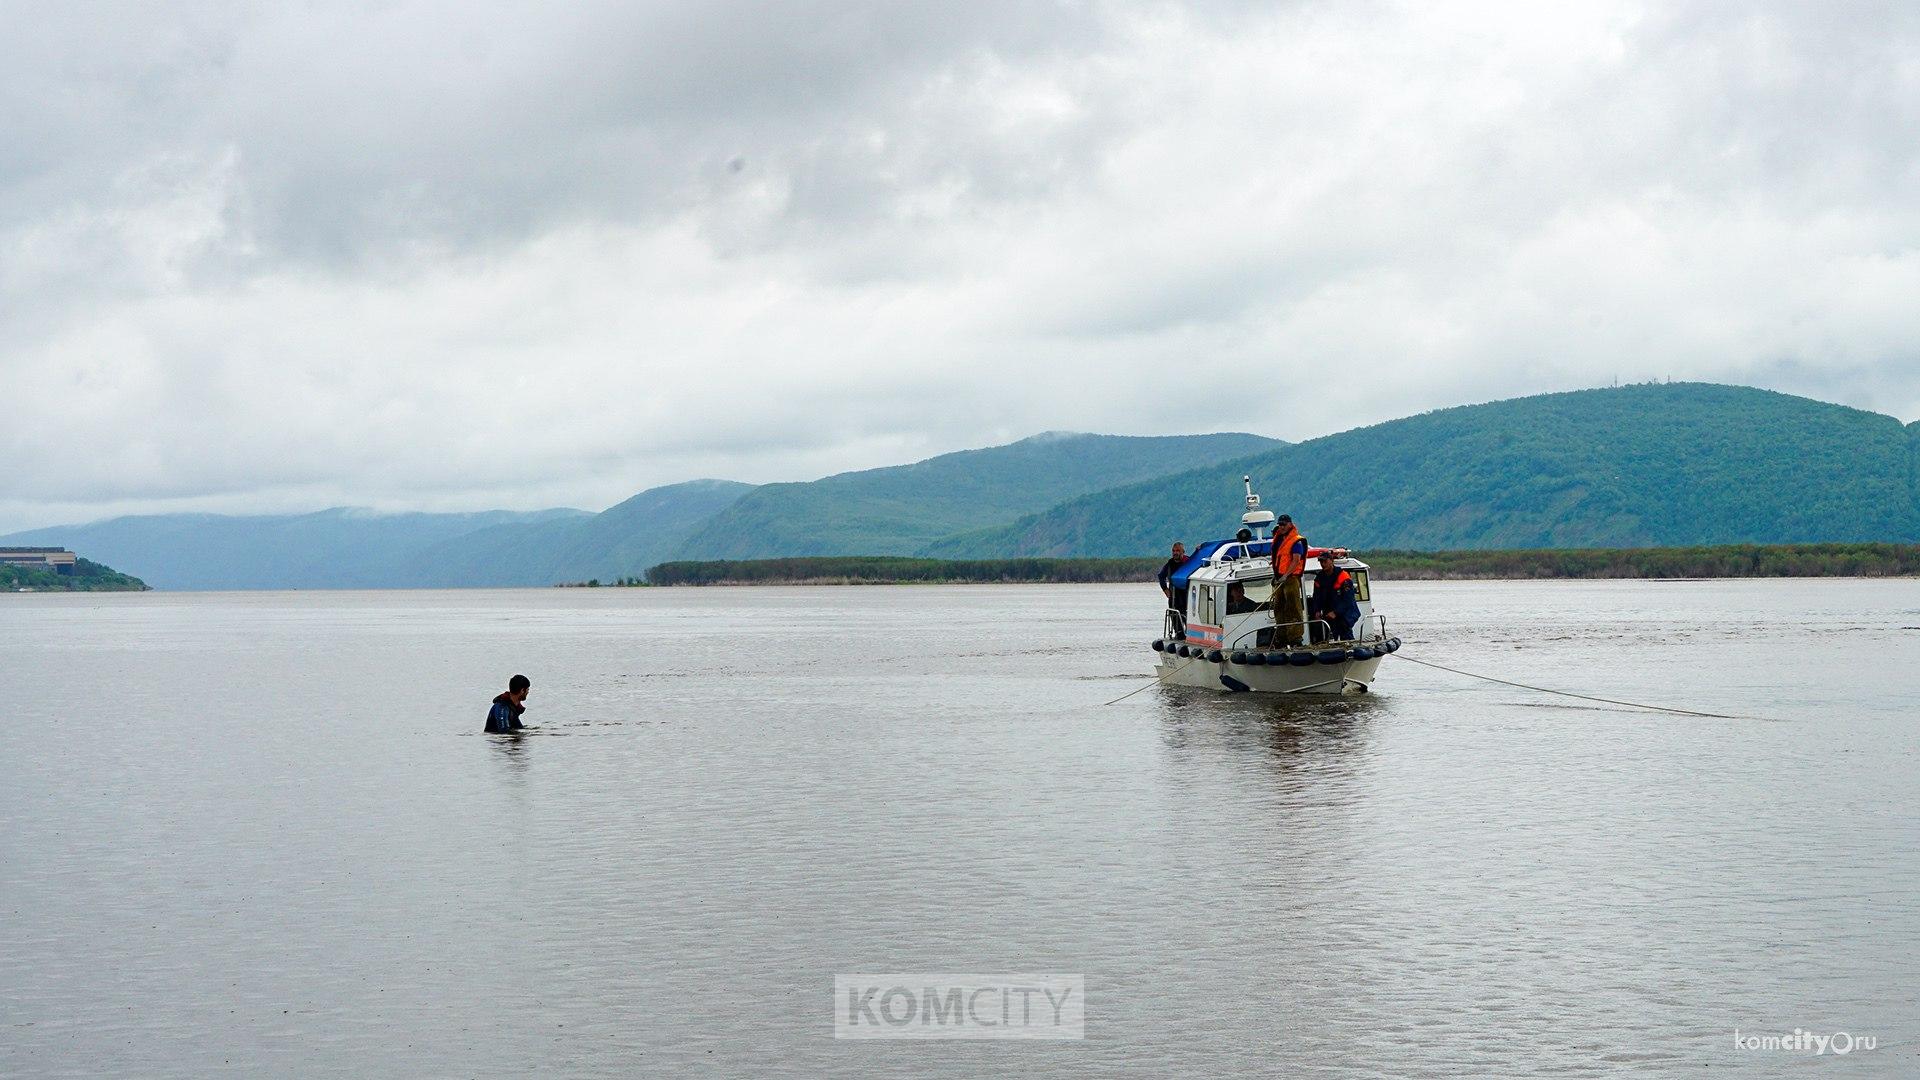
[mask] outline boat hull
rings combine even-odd
[[[1202,658],[1183,658],[1167,653],[1159,653],[1156,673],[1166,685],[1184,686],[1218,691],[1287,694],[1339,694],[1367,692],[1374,681],[1381,657],[1305,666],[1252,665],[1217,662]]]

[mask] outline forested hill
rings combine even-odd
[[[502,524],[445,540],[415,553],[400,567],[405,581],[415,585],[451,587],[552,585],[563,582],[640,576],[647,567],[666,558],[687,533],[752,490],[752,485],[708,478],[645,490],[595,516]]]
[[[677,547],[678,558],[700,559],[851,554],[874,555],[907,554],[942,537],[1010,522],[1080,494],[1256,453],[1285,444],[1261,436],[1236,433],[1155,437],[1134,437],[1054,432],[991,448],[947,454],[913,464],[841,474],[806,483],[771,484],[758,488],[704,523]]]
[[[1238,524],[1242,473],[1252,473],[1267,508],[1293,514],[1310,540],[1363,548],[1469,549],[1865,541],[1912,542],[1920,538],[1920,424],[1908,429],[1892,417],[1768,391],[1710,384],[1664,384],[1561,393],[1442,410],[1290,445],[1251,458],[1083,496],[1007,526],[928,544],[920,553],[940,557],[1121,556],[1161,550],[1172,538],[1190,541],[1230,534]]]

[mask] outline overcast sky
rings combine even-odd
[[[1292,440],[1446,405],[1655,377],[1743,382],[1920,419],[1920,4],[1390,4],[937,2],[492,4],[480,2],[61,4],[0,1],[0,529],[172,509],[602,507],[649,485],[698,477],[797,480],[1061,429],[1143,434],[1245,429]]]

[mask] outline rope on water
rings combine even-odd
[[[1104,703],[1103,707],[1119,703],[1134,695],[1159,684],[1169,677],[1182,670],[1187,666],[1203,658],[1196,656],[1187,659],[1164,674],[1145,684],[1111,701]]]
[[[1756,719],[1751,717],[1735,716],[1653,705],[1581,694],[1526,684],[1492,677],[1410,657],[1397,651],[1388,655],[1420,665],[1468,677],[1502,685],[1549,694],[1651,711],[1713,719]]]
[[[1656,712],[1705,718],[1739,720],[1757,718],[1675,708],[1581,694],[1501,679],[1414,658],[1395,651],[1389,655],[1405,661],[1471,678],[1516,688],[1553,695]],[[1157,685],[1191,664],[1203,660],[1198,655],[1185,660],[1162,675],[1104,704],[1103,707],[1116,704]]]

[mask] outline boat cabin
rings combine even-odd
[[[1276,617],[1272,614],[1275,594],[1270,541],[1263,545],[1238,542],[1211,542],[1202,545],[1174,578],[1175,588],[1186,588],[1185,641],[1225,649],[1265,648],[1273,645]],[[1372,632],[1383,632],[1382,618],[1374,613],[1371,602],[1368,565],[1339,549],[1310,549],[1309,558],[1320,567],[1330,559],[1354,579],[1361,618],[1354,636],[1367,637]],[[1308,573],[1302,581],[1303,606],[1310,608],[1315,575]],[[1324,641],[1328,629],[1322,624],[1308,625],[1309,641]],[[1305,610],[1292,614],[1295,621],[1305,620]]]
[[[1273,608],[1276,593],[1272,567],[1274,514],[1261,509],[1248,481],[1247,512],[1242,519],[1243,528],[1235,539],[1203,542],[1171,577],[1176,594],[1185,589],[1185,642],[1224,650],[1272,647],[1276,622]],[[1315,579],[1312,570],[1325,567],[1330,560],[1354,579],[1360,617],[1353,630],[1356,639],[1385,634],[1384,617],[1375,613],[1371,600],[1368,565],[1341,548],[1308,548],[1310,571],[1302,581],[1303,610],[1292,614],[1290,621],[1306,622],[1308,643],[1324,641],[1329,630],[1324,624],[1306,620]],[[1177,637],[1169,616],[1166,639]]]

